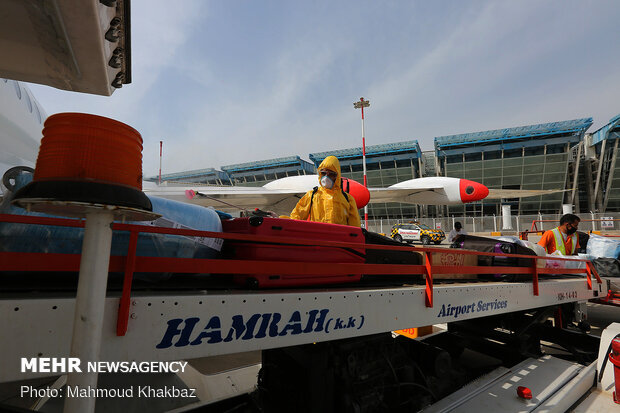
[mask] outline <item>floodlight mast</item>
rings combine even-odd
[[[368,188],[367,187],[366,159],[365,142],[364,116],[364,108],[370,106],[369,100],[365,100],[361,96],[360,101],[354,102],[354,109],[361,109],[362,131],[362,145],[363,165],[363,169],[364,187]],[[368,207],[367,204],[364,208],[364,228],[368,230]]]

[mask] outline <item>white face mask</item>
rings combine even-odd
[[[334,182],[329,176],[325,175],[326,176],[322,176],[320,182],[322,187],[329,189],[332,189]]]

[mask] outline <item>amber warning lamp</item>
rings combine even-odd
[[[94,115],[78,113],[60,113],[48,117],[44,124],[43,135],[36,164],[33,181],[16,193],[14,203],[30,210],[68,216],[82,216],[89,210],[102,208],[112,211],[116,217],[124,217],[130,220],[146,220],[153,219],[151,202],[142,191],[142,138],[138,131],[127,125],[112,119]]]

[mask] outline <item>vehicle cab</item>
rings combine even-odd
[[[406,223],[395,224],[392,228],[391,237],[396,241],[410,243],[414,241],[418,241],[425,245],[429,245],[432,242],[439,245],[446,237],[444,232],[441,230],[429,228],[427,225],[414,222]]]

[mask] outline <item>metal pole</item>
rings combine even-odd
[[[538,216],[540,223],[540,231],[541,231],[545,230],[543,228],[542,215],[539,210],[538,215]]]
[[[594,198],[595,208],[600,208],[600,204],[599,195],[602,197],[602,194],[599,194],[600,182],[601,184],[601,176],[605,155],[605,151],[607,139],[603,139],[600,151],[600,157],[598,160],[599,163],[598,166],[596,179],[594,193]]]
[[[511,213],[511,205],[507,204],[503,205],[502,206],[502,230],[513,230],[511,218],[512,220]]]
[[[161,185],[162,176],[161,172],[162,168],[162,151],[163,141],[160,141],[160,156],[159,173],[159,184]]]
[[[362,145],[363,153],[363,167],[364,187],[367,188],[367,179],[366,160],[365,139],[364,116],[364,112],[363,97],[359,100],[362,102],[361,107],[362,131],[362,141],[363,147]],[[364,208],[365,224],[365,228],[368,228],[368,208],[367,204]]]
[[[112,234],[111,226],[114,214],[110,211],[105,210],[86,213],[86,219],[75,308],[73,331],[70,355],[81,360],[83,366],[90,362],[99,362],[104,314],[105,301],[109,264]],[[68,373],[67,386],[83,389],[96,388],[98,376],[96,372],[88,372],[85,368],[82,373]],[[64,413],[71,413],[94,412],[96,399],[92,397],[65,398]]]
[[[369,107],[370,105],[369,101],[361,97],[359,101],[354,103],[354,108],[361,108],[362,132],[362,145],[363,165],[363,169],[364,185],[367,189],[367,182],[366,161],[365,138],[364,115],[364,107]],[[367,204],[364,208],[364,212],[365,228],[368,228],[368,208]]]

